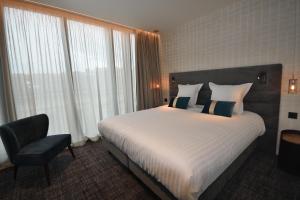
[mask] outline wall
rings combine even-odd
[[[163,98],[168,97],[168,73],[173,72],[190,71],[199,70],[240,66],[247,66],[263,64],[279,63],[283,64],[282,94],[281,103],[279,128],[284,129],[289,128],[300,129],[300,119],[296,120],[287,118],[288,112],[291,111],[300,113],[300,38],[300,0],[241,0],[222,9],[205,16],[186,23],[169,32],[161,33],[162,49],[162,78]],[[287,94],[288,83],[288,79],[292,77],[293,70],[298,80],[298,87],[299,93],[296,95]]]

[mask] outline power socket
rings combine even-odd
[[[298,119],[298,113],[294,112],[288,112],[288,118],[293,119]]]

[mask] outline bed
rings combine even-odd
[[[176,96],[177,84],[196,83],[201,82],[205,83],[198,96],[198,104],[202,104],[205,98],[209,98],[209,91],[207,87],[207,82],[212,81],[222,84],[237,84],[251,81],[255,83],[244,101],[246,110],[243,114],[229,118],[163,106],[151,109],[110,118],[102,121],[99,125],[100,134],[104,137],[103,142],[109,151],[128,168],[162,199],[213,199],[231,177],[249,156],[257,144],[268,152],[272,152],[276,146],[272,146],[278,122],[278,113],[274,115],[274,110],[279,112],[281,73],[282,65],[274,65],[260,66],[178,73],[170,74],[170,96]],[[240,76],[235,79],[229,79],[236,74]],[[269,105],[261,109],[263,104]],[[260,98],[255,97],[260,94]]]

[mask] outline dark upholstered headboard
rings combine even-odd
[[[178,90],[178,84],[188,84],[205,83],[199,93],[198,97],[197,104],[203,104],[210,99],[211,94],[211,90],[209,89],[208,82],[213,82],[217,84],[239,84],[253,82],[253,85],[244,100],[244,109],[250,111],[257,113],[264,119],[266,127],[266,133],[260,138],[259,145],[260,149],[275,155],[278,127],[280,102],[281,90],[282,68],[282,64],[272,64],[266,65],[231,68],[208,70],[173,73],[169,73],[170,97],[176,97]],[[258,80],[258,75],[261,78]]]

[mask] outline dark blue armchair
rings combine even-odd
[[[38,115],[22,119],[0,126],[0,134],[5,148],[7,152],[8,156],[10,160],[14,165],[14,179],[16,179],[17,171],[19,166],[38,165],[44,166],[45,171],[48,184],[50,185],[49,171],[48,164],[50,160],[54,158],[57,154],[61,152],[67,147],[71,153],[74,159],[75,157],[73,151],[71,147],[71,134],[64,134],[47,136],[49,125],[49,120],[46,114]]]

